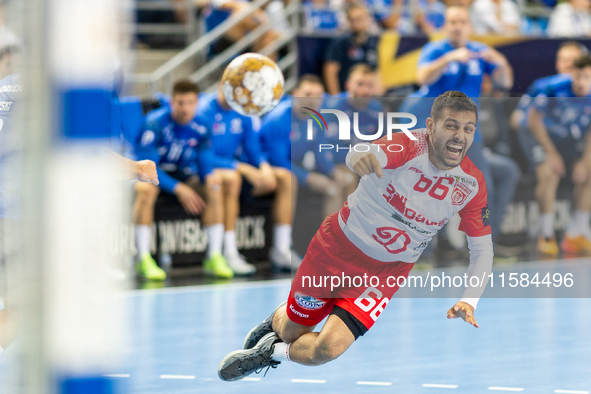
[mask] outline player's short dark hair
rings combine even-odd
[[[352,75],[357,74],[355,73],[360,73],[363,75],[371,74],[375,73],[375,69],[372,68],[372,67],[365,63],[358,63],[351,68],[348,73],[347,79],[350,79]]]
[[[178,81],[174,84],[172,92],[172,96],[176,96],[174,95],[179,94],[194,93],[198,95],[199,91],[196,85],[191,81],[187,79],[183,79]]]
[[[557,52],[557,53],[564,48],[567,48],[572,47],[578,49],[581,53],[583,55],[588,55],[589,51],[587,47],[581,43],[576,41],[566,41],[561,43]]]
[[[589,56],[583,56],[575,60],[575,61],[573,65],[575,69],[579,69],[579,70],[583,69],[587,67],[591,67],[591,57]]]
[[[476,105],[472,99],[471,99],[465,94],[459,91],[448,91],[436,97],[431,110],[431,118],[435,121],[440,117],[443,110],[448,109],[458,112],[473,112],[476,116],[476,120],[478,120],[478,110]]]
[[[319,84],[323,86],[323,82],[321,78],[317,75],[313,74],[305,74],[301,76],[300,76],[297,82],[296,88],[300,88],[302,84],[307,82],[308,83]]]

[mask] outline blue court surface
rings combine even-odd
[[[139,394],[224,393],[347,393],[478,393],[502,391],[520,391],[534,393],[591,393],[591,298],[528,299],[482,298],[475,315],[481,327],[477,329],[459,320],[446,320],[446,311],[457,299],[411,298],[393,298],[374,327],[337,360],[319,367],[307,367],[291,363],[284,363],[268,371],[267,376],[253,374],[247,380],[229,383],[220,381],[217,375],[217,365],[226,354],[241,347],[245,334],[262,320],[288,296],[289,280],[140,291],[130,294],[134,335],[130,348],[121,350],[127,359],[126,368],[112,371],[124,392]],[[457,267],[458,272],[465,272],[465,267]],[[591,277],[591,264],[587,272]]]

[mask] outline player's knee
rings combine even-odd
[[[292,180],[292,176],[291,172],[287,169],[282,168],[278,168],[274,170],[278,186],[279,187],[283,189],[290,188],[291,188]]]
[[[135,186],[136,200],[137,201],[144,204],[153,204],[156,200],[161,189],[157,186],[149,183],[137,182]]]
[[[548,163],[540,164],[536,170],[538,185],[541,187],[551,187],[559,184],[560,176],[554,171]]]
[[[224,184],[224,190],[226,194],[235,195],[239,195],[242,185],[242,179],[239,173],[234,171],[235,172],[227,172],[224,177],[223,186]]]

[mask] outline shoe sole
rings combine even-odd
[[[247,348],[247,342],[250,342],[249,337],[254,334],[254,333],[260,325],[268,321],[267,320],[271,319],[271,323],[274,316],[277,310],[283,306],[287,305],[287,301],[285,301],[279,305],[272,314],[272,315],[268,317],[264,320],[258,325],[254,327],[249,331],[244,340],[242,349],[245,350],[251,349],[252,348]],[[268,333],[273,332],[272,330]],[[263,337],[267,335],[266,333]],[[262,337],[258,339],[262,339]]]
[[[242,349],[234,351],[228,354],[220,363],[218,367],[218,374],[219,378],[223,381],[237,381],[242,379],[254,373],[254,371],[250,372],[234,378],[227,379],[222,376],[222,370],[232,364],[237,359],[231,359],[236,355],[240,353],[243,354],[247,352],[255,352],[256,346],[251,349]],[[270,335],[275,335],[272,331],[261,338],[258,342],[262,341],[266,337]]]

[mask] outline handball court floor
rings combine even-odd
[[[218,364],[226,354],[241,347],[245,334],[264,319],[279,304],[285,300],[289,290],[289,279],[282,280],[133,291],[124,297],[130,301],[132,332],[129,345],[121,349],[124,364],[109,371],[120,393],[147,394],[224,393],[434,393],[490,393],[502,391],[536,393],[591,393],[591,298],[526,298],[522,299],[482,298],[476,311],[479,330],[458,319],[446,320],[446,311],[457,299],[415,298],[393,298],[373,328],[337,360],[318,367],[307,367],[291,363],[284,363],[266,373],[254,374],[242,381],[228,383],[220,381],[217,375]],[[587,276],[591,279],[591,263],[583,261]],[[457,273],[464,274],[466,267],[457,267]]]

